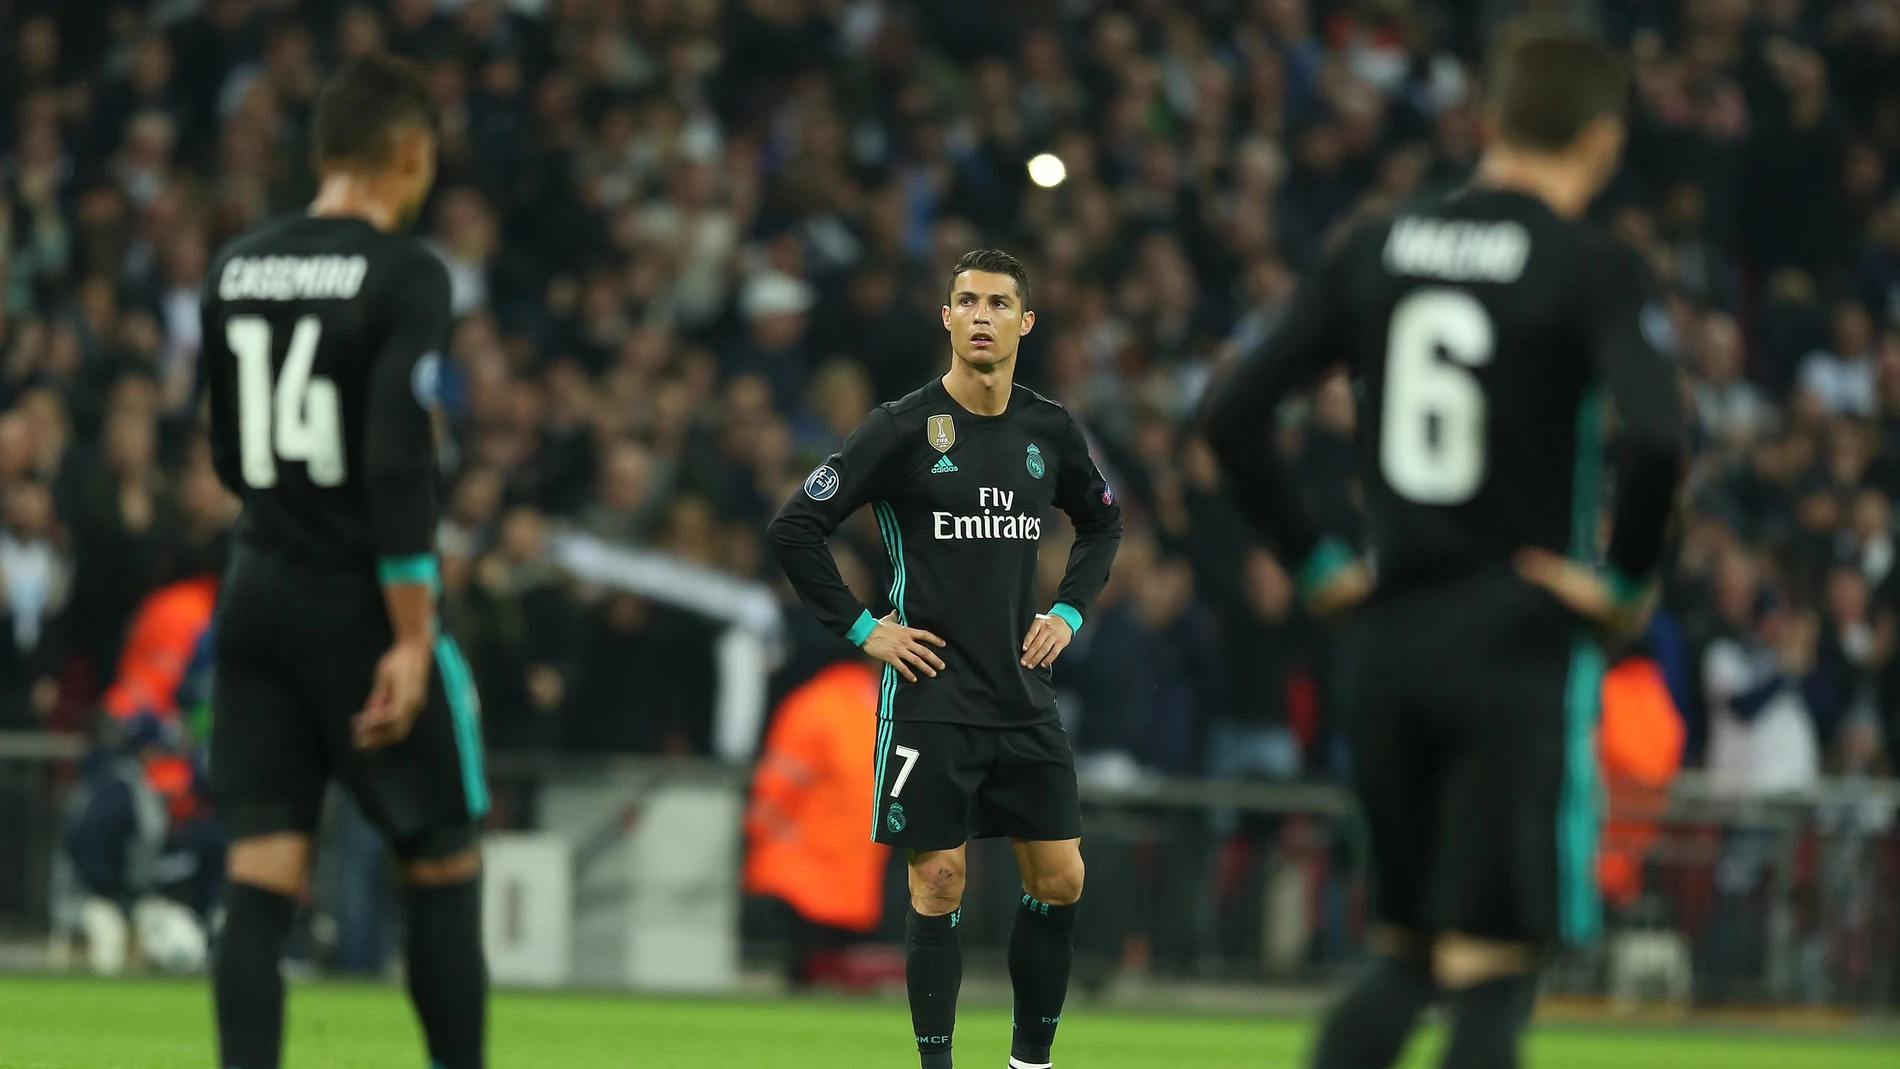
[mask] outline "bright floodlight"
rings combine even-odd
[[[1043,153],[1037,155],[1028,161],[1028,172],[1031,179],[1036,185],[1045,188],[1052,188],[1060,184],[1065,180],[1067,173],[1066,166],[1060,158],[1050,153]]]

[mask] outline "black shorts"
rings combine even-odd
[[[1024,841],[1058,841],[1081,837],[1080,810],[1073,756],[1064,728],[1056,721],[1024,727],[994,728],[942,722],[880,720],[875,754],[878,788],[874,809],[873,840],[918,851],[955,848],[970,839],[1003,836]]]
[[[489,806],[475,691],[466,661],[447,635],[436,640],[436,671],[428,699],[409,736],[394,745],[365,752],[351,744],[351,722],[370,692],[376,665],[393,640],[380,590],[371,578],[320,573],[248,550],[238,551],[221,592],[216,639],[210,760],[210,782],[234,838],[316,830],[327,783],[332,776],[348,789],[402,857],[439,857],[458,852],[476,842],[476,823]]]
[[[1344,667],[1355,784],[1370,832],[1378,920],[1426,936],[1452,931],[1478,938],[1543,946],[1593,942],[1602,924],[1596,877],[1599,799],[1593,743],[1603,662],[1599,647],[1549,595],[1501,571],[1407,590],[1362,608],[1347,630]]]

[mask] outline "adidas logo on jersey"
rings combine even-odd
[[[956,464],[953,463],[948,455],[943,455],[930,470],[930,473],[935,474],[955,472],[959,470]]]

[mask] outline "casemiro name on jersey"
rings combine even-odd
[[[280,256],[236,257],[228,261],[219,277],[218,297],[223,301],[250,300],[288,301],[319,299],[347,300],[356,297],[368,271],[368,259],[360,255]]]

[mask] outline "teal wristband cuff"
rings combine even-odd
[[[1083,623],[1083,617],[1077,609],[1066,603],[1058,602],[1051,607],[1049,614],[1061,618],[1070,626],[1072,633],[1079,633]]]
[[[1309,594],[1332,578],[1337,573],[1351,564],[1355,557],[1353,551],[1342,540],[1328,537],[1319,542],[1300,566],[1296,578],[1296,584],[1302,595]]]
[[[1649,592],[1650,586],[1648,582],[1632,579],[1614,568],[1608,568],[1605,573],[1605,579],[1613,602],[1620,609],[1628,609],[1639,605]]]
[[[866,640],[875,628],[877,621],[868,610],[864,610],[846,634],[846,638],[855,646],[861,646]]]
[[[385,586],[414,583],[427,584],[433,592],[440,589],[440,573],[438,560],[432,552],[405,556],[380,558],[377,563],[377,576],[380,583]]]

